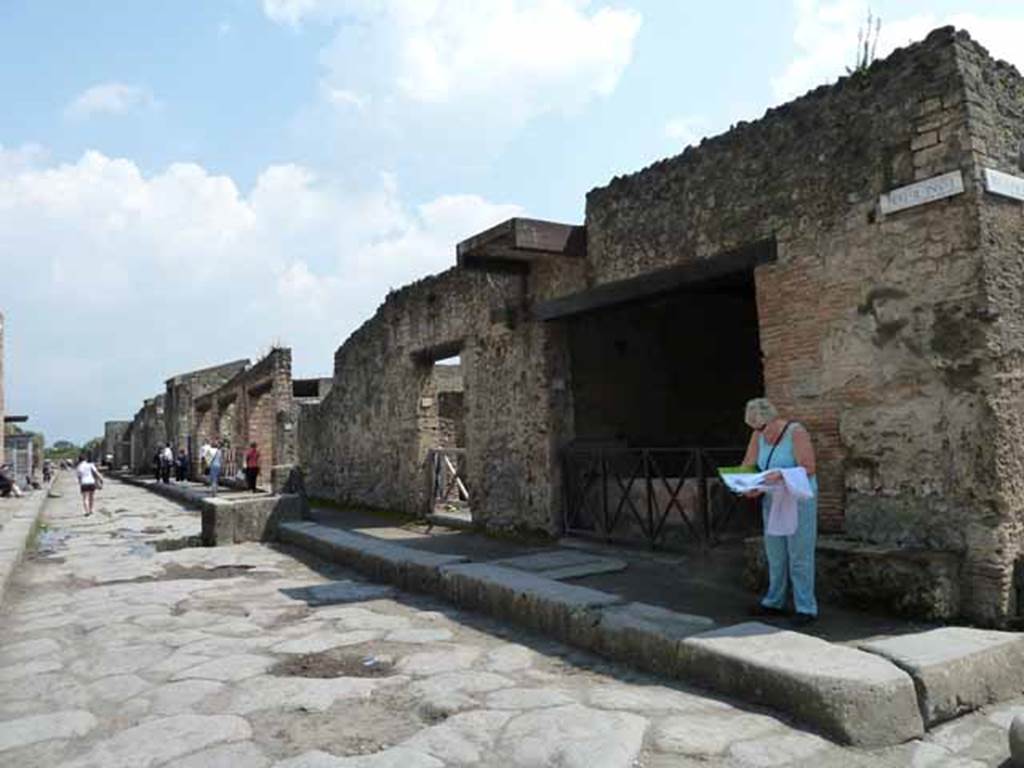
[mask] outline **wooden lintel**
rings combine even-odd
[[[533,315],[536,319],[548,321],[609,307],[652,298],[703,282],[750,270],[759,265],[774,262],[778,256],[774,237],[739,248],[635,277],[599,285],[587,290],[536,304],[533,308]]]
[[[464,268],[498,271],[519,271],[519,267],[510,269],[510,265],[518,263],[526,265],[542,257],[551,256],[584,257],[586,249],[585,230],[582,226],[522,218],[513,218],[461,242],[457,246],[457,265]]]

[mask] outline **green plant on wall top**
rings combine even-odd
[[[853,75],[864,72],[871,64],[875,60],[877,45],[880,33],[881,23],[881,18],[876,16],[869,10],[865,25],[858,29],[858,37],[856,51],[856,57],[854,65],[846,68],[848,74]]]

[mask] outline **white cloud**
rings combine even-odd
[[[82,119],[101,114],[120,115],[139,109],[151,109],[159,107],[159,103],[148,89],[117,82],[106,82],[89,87],[72,100],[65,109],[66,117]]]
[[[821,84],[832,81],[846,72],[846,68],[855,63],[858,32],[865,24],[868,6],[860,0],[836,0],[832,2],[817,0],[796,0],[797,22],[794,32],[795,55],[781,75],[771,81],[776,100],[792,99]],[[904,17],[883,15],[876,53],[878,58],[883,58],[897,48],[922,39],[934,28],[950,24],[966,29],[995,55],[1024,68],[1024,47],[1020,42],[1024,37],[1024,12],[1016,17],[1003,17],[972,13],[951,14],[944,16],[926,13]]]
[[[294,346],[297,370],[304,373],[330,372],[334,350],[354,328],[370,316],[389,289],[455,264],[455,242],[522,211],[516,206],[494,204],[474,195],[445,195],[414,208],[402,203],[395,178],[381,175],[359,192],[344,189],[304,167],[289,164],[267,167],[247,193],[232,180],[194,164],[175,164],[154,175],[144,175],[133,162],[90,151],[73,163],[51,163],[37,150],[0,149],[0,260],[5,284],[20,287],[4,294],[8,325],[8,372],[24,369],[68,372],[33,381],[30,389],[8,390],[17,406],[79,430],[73,437],[84,437],[98,429],[96,418],[128,416],[142,398],[161,390],[162,376],[253,353],[278,338]],[[87,369],[89,385],[82,391],[74,384]]]
[[[588,0],[377,0],[264,0],[264,12],[275,21],[295,25],[311,20],[336,26],[335,37],[322,53],[325,101],[347,108],[365,103],[368,94],[379,108],[367,116],[375,126],[414,126],[419,132],[433,120],[438,127],[464,121],[476,131],[497,131],[505,137],[526,121],[542,113],[574,111],[591,100],[613,92],[630,60],[642,17],[631,9],[600,6]]]

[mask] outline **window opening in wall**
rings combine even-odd
[[[426,446],[426,466],[429,478],[428,514],[471,522],[470,491],[466,479],[465,387],[461,357],[457,354],[434,360],[430,365],[422,388],[419,406],[419,429],[421,446]]]
[[[757,529],[757,516],[749,504],[728,494],[717,480],[717,467],[741,462],[749,432],[742,419],[745,400],[763,393],[763,376],[753,272],[749,269],[686,285],[664,294],[566,317],[570,352],[575,438],[565,451],[565,525],[567,532],[613,540],[646,542],[652,546],[706,545],[725,539],[737,540]]]

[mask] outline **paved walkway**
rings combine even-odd
[[[83,519],[70,476],[61,476],[46,512],[50,529],[41,537],[44,551],[22,564],[0,610],[0,765],[143,768],[147,766],[326,768],[451,768],[458,766],[597,768],[716,766],[999,766],[1007,757],[1005,726],[1024,700],[987,710],[932,731],[927,740],[871,753],[846,749],[770,716],[682,687],[665,685],[590,656],[419,597],[401,594],[315,561],[302,561],[261,545],[177,549],[199,533],[198,515],[144,490],[112,482],[99,494],[99,515]]]

